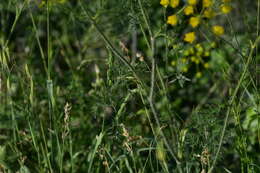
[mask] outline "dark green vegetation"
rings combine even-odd
[[[74,0],[45,2],[29,0],[0,0],[0,172],[41,173],[72,172],[76,173],[85,172],[131,172],[135,173],[150,172],[177,172],[181,173],[230,172],[260,172],[260,65],[260,0],[251,1],[241,0],[232,2],[233,10],[231,14],[216,18],[215,22],[225,27],[225,35],[215,38],[205,27],[198,31],[202,36],[197,39],[209,53],[207,61],[211,68],[193,65],[188,72],[182,72],[180,64],[172,64],[190,45],[181,41],[187,24],[174,29],[166,25],[165,14],[171,13],[170,9],[164,10],[159,1],[137,0]]]

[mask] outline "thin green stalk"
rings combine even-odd
[[[257,7],[257,33],[256,32],[257,38],[259,38],[260,26],[260,0],[258,0]],[[260,141],[260,117],[258,114],[258,126],[257,124],[258,132],[258,141]],[[259,75],[260,73],[260,62],[259,65],[257,59],[256,62],[256,74]],[[256,79],[256,85],[258,89],[257,92],[259,89],[259,83],[258,79],[259,80],[257,76]],[[256,58],[258,55],[258,46],[260,45],[256,44]],[[260,101],[259,101],[257,106],[260,107]],[[258,100],[260,100],[259,97],[260,99],[260,95],[256,96],[258,97]],[[258,142],[258,143],[260,147],[260,142]],[[259,109],[258,111],[260,111]]]
[[[152,62],[152,67],[151,82],[151,86],[149,98],[149,103],[153,114],[156,121],[157,126],[160,127],[161,127],[161,125],[159,119],[158,113],[156,111],[154,104],[154,97],[153,99],[154,91],[155,75],[155,70],[157,69],[155,65],[155,60],[153,57]],[[166,138],[166,137],[162,131],[161,134],[163,138],[165,144],[172,157],[173,157],[177,164],[178,165],[180,164],[179,160],[178,160],[169,144]]]
[[[149,36],[151,39],[153,36],[153,34],[151,28],[149,24],[147,15],[145,13],[142,2],[140,1],[142,0],[138,0],[139,6],[141,10],[142,15],[143,17],[148,30]]]
[[[49,158],[49,156],[48,152],[49,154],[47,142],[45,134],[43,127],[42,121],[40,119],[40,124],[41,134],[43,141],[44,146],[43,147],[41,143],[40,146],[41,144],[41,149],[43,154],[45,158],[46,163],[48,166],[51,173],[53,172],[51,162]]]
[[[37,154],[37,158],[38,164],[39,166],[41,162],[40,154],[40,150],[37,143],[36,138],[36,136],[34,134],[34,130],[33,130],[29,119],[26,121],[28,121],[29,131],[31,135],[33,146]]]
[[[238,40],[237,35],[235,31],[233,26],[232,19],[227,15],[225,16],[227,17],[231,30],[233,37],[234,35],[235,41],[236,43],[238,48],[241,47]]]
[[[84,8],[83,4],[81,2],[81,0],[79,1],[82,8],[85,14],[91,22],[95,28],[101,36],[102,38],[114,54],[129,68],[133,73],[138,80],[139,78],[136,73],[132,65],[125,59],[123,55],[120,54],[118,50],[116,50],[116,49],[106,36],[101,30],[94,19],[91,16],[88,11],[88,9]]]
[[[168,58],[168,54],[169,50],[168,46],[167,31],[167,26],[165,26],[165,31],[164,31],[166,36],[164,37],[165,39],[165,46],[166,44],[165,49],[165,57],[166,55],[165,62],[165,70],[167,74],[168,72],[168,65],[169,67],[168,60],[169,62]],[[164,8],[164,21],[168,20],[167,19],[166,14],[166,8]]]
[[[229,105],[230,105],[226,113],[226,115],[224,121],[223,129],[221,133],[220,139],[217,150],[216,154],[211,167],[208,172],[210,173],[212,172],[214,168],[219,155],[220,150],[222,145],[225,133],[228,121],[232,106],[233,105],[239,89],[242,84],[243,81],[246,75],[247,70],[248,72],[248,67],[253,57],[253,53],[257,44],[258,44],[259,40],[259,38],[257,38],[257,39],[254,44],[253,44],[248,58],[243,71],[236,87],[231,97]]]
[[[237,107],[234,106],[231,111],[232,111],[235,117],[236,121],[236,122],[238,125],[238,130],[240,134],[239,137],[239,144],[241,147],[242,153],[243,151],[242,156],[241,160],[240,158],[241,162],[242,172],[244,172],[244,168],[243,168],[245,163],[244,160],[248,161],[249,159],[247,152],[247,148],[244,138],[245,140],[245,135],[243,134],[243,130],[242,126],[240,122],[240,113],[239,108],[240,102]],[[242,100],[238,101],[241,102],[241,101]],[[248,163],[247,166],[249,165]]]
[[[46,6],[47,14],[47,51],[48,67],[48,76],[47,74],[48,80],[52,79],[50,77],[50,73],[51,67],[50,69],[51,61],[51,55],[50,40],[50,26],[49,22],[50,23],[49,19],[50,11],[49,7],[50,5],[48,0],[47,3],[47,8]]]
[[[116,168],[119,173],[120,171],[119,167],[114,163],[116,162],[111,155],[107,150],[105,147],[104,149],[109,158],[112,162],[111,166],[108,168],[108,169],[110,173],[110,169],[111,169],[114,164]]]
[[[129,92],[128,93],[124,99],[121,105],[120,106],[120,107],[115,117],[116,123],[116,125],[119,125],[119,119],[121,116],[123,112],[124,108],[125,108],[127,103],[131,97],[132,94],[131,91]]]
[[[234,36],[237,46],[237,48],[235,48],[241,52],[241,54],[243,53],[238,49],[242,46],[239,44],[239,42],[237,36],[237,34],[235,32],[232,21],[228,15],[227,17],[228,21],[231,28],[232,34]],[[255,83],[253,81],[252,84],[255,89],[257,89],[257,87]],[[243,59],[243,56],[241,56],[242,58],[243,63],[245,63],[245,56]],[[250,78],[250,80],[254,81],[251,75],[249,76]],[[234,48],[236,47],[231,43],[229,43],[233,45],[231,46]],[[257,47],[256,50],[257,52]]]
[[[12,35],[18,21],[25,6],[28,1],[24,0],[24,1],[20,9],[19,10],[17,6],[16,8],[16,12],[15,19],[13,23],[11,28],[10,33],[8,36],[6,41],[3,47],[4,49],[8,46],[9,42],[10,39]]]
[[[155,57],[155,39],[153,36],[151,28],[148,22],[148,20],[142,5],[141,0],[138,0],[141,11],[142,14],[144,19],[147,26],[148,31],[150,36],[151,57],[152,64],[151,75],[151,79],[150,90],[148,99],[150,107],[155,119],[156,123],[158,127],[161,127],[160,120],[159,122],[159,117],[156,111],[154,104],[154,95],[155,77],[156,66]],[[177,165],[177,167],[180,163],[175,155],[166,138],[163,132],[161,132],[164,142],[171,155],[174,159],[176,161]]]
[[[69,151],[70,157],[71,171],[72,173],[75,172],[74,169],[74,164],[73,149],[73,145],[72,136],[70,132],[69,134]]]
[[[36,26],[34,18],[31,11],[30,12],[30,16],[33,26],[33,30],[34,28],[35,35],[39,49],[40,49],[41,59],[42,57],[43,66],[47,76],[48,76],[48,71],[47,67],[46,60],[43,50],[42,46],[40,42],[38,31]]]
[[[47,71],[48,69],[47,78],[47,84],[48,100],[49,122],[49,136],[51,143],[51,156],[50,154],[51,166],[54,167],[55,167],[55,151],[55,133],[57,136],[54,124],[55,123],[54,114],[54,109],[55,103],[53,91],[53,82],[51,79],[51,63],[52,57],[51,53],[51,49],[50,26],[50,3],[51,2],[47,1],[46,8],[47,26],[46,31],[47,29]],[[58,140],[57,143],[59,143]]]
[[[142,23],[142,21],[141,23],[139,18],[139,24],[142,34],[144,37],[146,44],[149,50],[150,49],[151,49],[147,36],[145,33]]]
[[[156,136],[156,134],[154,126],[152,121],[150,117],[151,117],[148,109],[146,106],[146,103],[142,92],[140,91],[139,93],[145,110],[145,113],[149,122],[149,124],[151,128],[153,135]]]
[[[96,154],[99,146],[100,146],[101,143],[105,134],[102,132],[97,136],[96,137],[96,141],[94,149],[91,154],[89,163],[88,172],[89,173],[91,173],[92,165]]]
[[[10,95],[9,98],[9,102],[11,109],[12,124],[13,132],[13,137],[15,144],[18,140],[18,136],[17,133],[19,132],[17,122],[15,116],[13,104],[13,101]]]
[[[151,38],[151,48],[152,56],[151,54],[152,59],[152,63],[151,76],[151,84],[149,97],[149,101],[152,103],[154,93],[155,77],[155,70],[156,66],[154,54],[155,52],[154,43],[155,45],[154,40],[154,38]]]

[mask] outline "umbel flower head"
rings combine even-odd
[[[231,13],[230,12],[232,9],[230,5],[226,4],[222,4],[221,7],[221,12],[225,14]]]
[[[194,28],[198,26],[200,22],[200,18],[198,17],[191,17],[189,20],[189,24]]]
[[[160,4],[166,8],[169,4],[169,0],[161,0],[160,3]]]
[[[184,8],[184,14],[188,16],[189,15],[193,14],[194,13],[194,9],[193,6],[190,5]]]
[[[196,37],[196,36],[194,32],[188,32],[190,33],[186,33],[184,37],[184,41],[189,42],[187,43],[191,43],[195,41]]]
[[[196,5],[197,4],[197,0],[188,0],[188,4],[192,5]]]
[[[174,8],[178,7],[180,0],[170,0],[170,5],[173,9]]]
[[[201,78],[202,76],[202,74],[199,70],[196,74],[196,78]]]
[[[177,25],[178,19],[179,18],[175,15],[170,15],[172,16],[168,16],[167,20],[167,24],[169,24],[173,26]]]
[[[212,31],[215,35],[220,36],[224,34],[224,28],[222,26],[216,25],[212,27]]]
[[[203,16],[206,18],[210,19],[214,17],[215,16],[215,12],[210,8],[206,9],[203,13]]]
[[[212,0],[203,0],[202,5],[203,3],[203,7],[211,7],[213,3],[212,4]]]

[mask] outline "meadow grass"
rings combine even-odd
[[[207,0],[199,1],[164,1],[152,2],[145,0],[109,1],[105,0],[89,1],[51,0],[47,1],[11,0],[0,2],[0,45],[0,172],[19,172],[23,173],[36,172],[44,173],[69,172],[129,172],[133,173],[152,172],[208,173],[219,172],[260,172],[259,162],[260,120],[259,62],[260,0],[251,3],[243,1],[213,1]],[[205,11],[220,9],[213,21],[210,16],[203,16]],[[191,20],[187,6],[194,8],[196,19]],[[212,6],[206,6],[212,2]]]

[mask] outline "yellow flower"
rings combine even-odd
[[[209,63],[205,63],[203,64],[204,68],[208,69],[209,67]]]
[[[189,47],[189,52],[191,55],[195,53],[195,51],[193,47],[191,47],[190,49]]]
[[[196,5],[197,4],[197,0],[188,0],[188,4],[192,5]]]
[[[185,50],[183,54],[184,56],[188,56],[190,54],[189,50]]]
[[[200,45],[199,43],[195,45],[196,48],[198,52],[202,53],[204,50],[202,46],[201,47],[201,43]]]
[[[212,6],[212,0],[203,0],[203,7],[208,7]]]
[[[182,63],[186,63],[187,61],[188,60],[184,57],[182,58],[181,59]]]
[[[212,27],[212,31],[215,35],[220,36],[224,34],[224,28],[222,26],[216,25]]]
[[[160,3],[160,4],[166,8],[169,4],[169,0],[161,0]]]
[[[182,69],[182,72],[186,72],[184,73],[188,72],[188,69],[185,65]]]
[[[217,46],[216,42],[211,42],[210,44],[210,48],[216,48]]]
[[[173,44],[172,48],[175,49],[177,49],[181,46],[178,44]]]
[[[170,15],[172,16],[168,16],[167,20],[167,24],[169,24],[173,26],[177,25],[178,19],[176,15]]]
[[[170,0],[170,5],[172,8],[176,8],[179,4],[180,0]]]
[[[214,11],[210,8],[208,9],[206,9],[203,13],[203,15],[204,17],[209,19],[214,17],[215,15]]]
[[[200,63],[200,59],[198,57],[195,61],[196,64],[199,64]]]
[[[196,38],[196,36],[194,32],[188,32],[190,33],[186,33],[184,38],[184,42],[185,41],[189,43],[192,43]]]
[[[198,26],[200,22],[200,18],[198,17],[191,17],[189,20],[189,24],[194,28]]]
[[[202,74],[201,72],[197,72],[196,75],[197,78],[201,78]]]
[[[227,4],[223,4],[222,6],[221,4],[221,12],[225,14],[231,13],[229,12],[232,10],[231,6]]]
[[[176,65],[176,61],[172,60],[174,61],[171,61],[171,65],[174,66]]]
[[[192,56],[191,59],[192,62],[194,62],[198,59],[194,56]]]
[[[207,57],[211,54],[210,53],[209,51],[205,51],[204,54],[205,57]]]
[[[40,5],[39,3],[39,8],[41,8],[45,6],[46,4],[46,2],[45,1],[41,1]]]
[[[194,9],[192,5],[191,7],[190,5],[186,7],[185,6],[184,13],[186,15],[190,15],[194,13]]]

